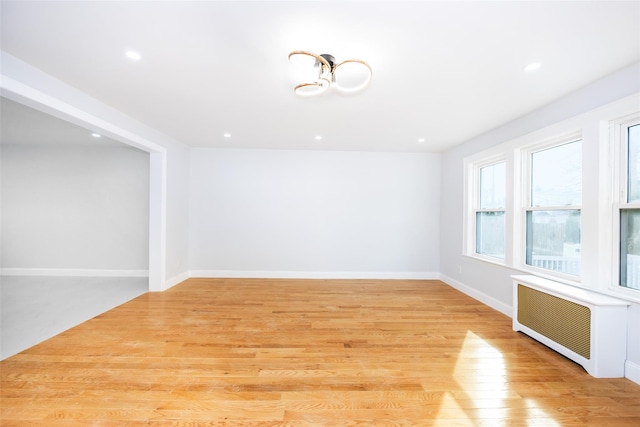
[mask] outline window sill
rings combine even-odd
[[[474,253],[475,254],[463,254],[463,256],[472,259],[503,267],[508,268],[513,268],[508,265],[507,264],[505,260],[502,260],[498,258],[486,256],[479,255]]]
[[[566,277],[562,277],[551,274],[547,274],[543,271],[522,267],[518,267],[509,265],[505,262],[495,258],[479,256],[476,254],[463,254],[464,257],[513,270],[542,279],[571,286],[577,289],[589,291],[636,304],[640,304],[640,291],[629,289],[618,289],[617,287],[599,288],[588,287],[583,285],[579,280],[573,280]]]

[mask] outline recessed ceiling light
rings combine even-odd
[[[425,142],[425,138],[418,138],[418,143],[423,143]]]
[[[322,140],[322,136],[320,135],[316,135],[315,138],[316,141],[318,141]]]
[[[91,136],[95,138],[100,138],[101,136],[100,134],[96,133],[92,133]]]
[[[533,62],[535,63],[531,63],[524,67],[525,71],[534,71],[540,68],[541,66],[541,64],[537,62]]]
[[[224,133],[223,136],[225,138],[230,138],[231,136],[231,134],[229,133]]]
[[[140,53],[137,52],[132,50],[127,50],[126,52],[125,50],[125,55],[130,59],[135,61],[139,61],[141,58],[141,57]]]

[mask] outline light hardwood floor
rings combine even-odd
[[[640,386],[626,379],[595,379],[569,360],[524,335],[511,331],[511,319],[437,281],[191,279],[165,292],[146,294],[1,362],[1,417],[3,426],[165,426],[282,426],[396,425],[413,426],[640,426]]]

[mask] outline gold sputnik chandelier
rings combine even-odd
[[[309,96],[318,95],[325,92],[331,87],[342,93],[353,93],[361,91],[370,83],[372,76],[372,68],[364,61],[357,59],[350,59],[337,63],[336,59],[331,54],[317,54],[306,51],[292,51],[288,57],[290,62],[297,65],[300,69],[300,71],[312,73],[308,78],[312,80],[295,85],[294,90],[295,93],[302,96]]]

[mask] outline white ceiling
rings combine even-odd
[[[528,1],[411,1],[282,1],[64,2],[2,1],[1,49],[182,142],[196,147],[222,147],[439,152],[523,115],[615,71],[640,60],[640,1]],[[299,98],[293,93],[294,73],[286,55],[294,49],[333,54],[338,61],[350,58],[366,60],[373,68],[373,82],[364,92],[349,97],[330,92],[315,98]],[[133,48],[143,56],[139,62],[129,60],[123,53]],[[543,67],[532,73],[523,70],[530,62],[540,62]]]

